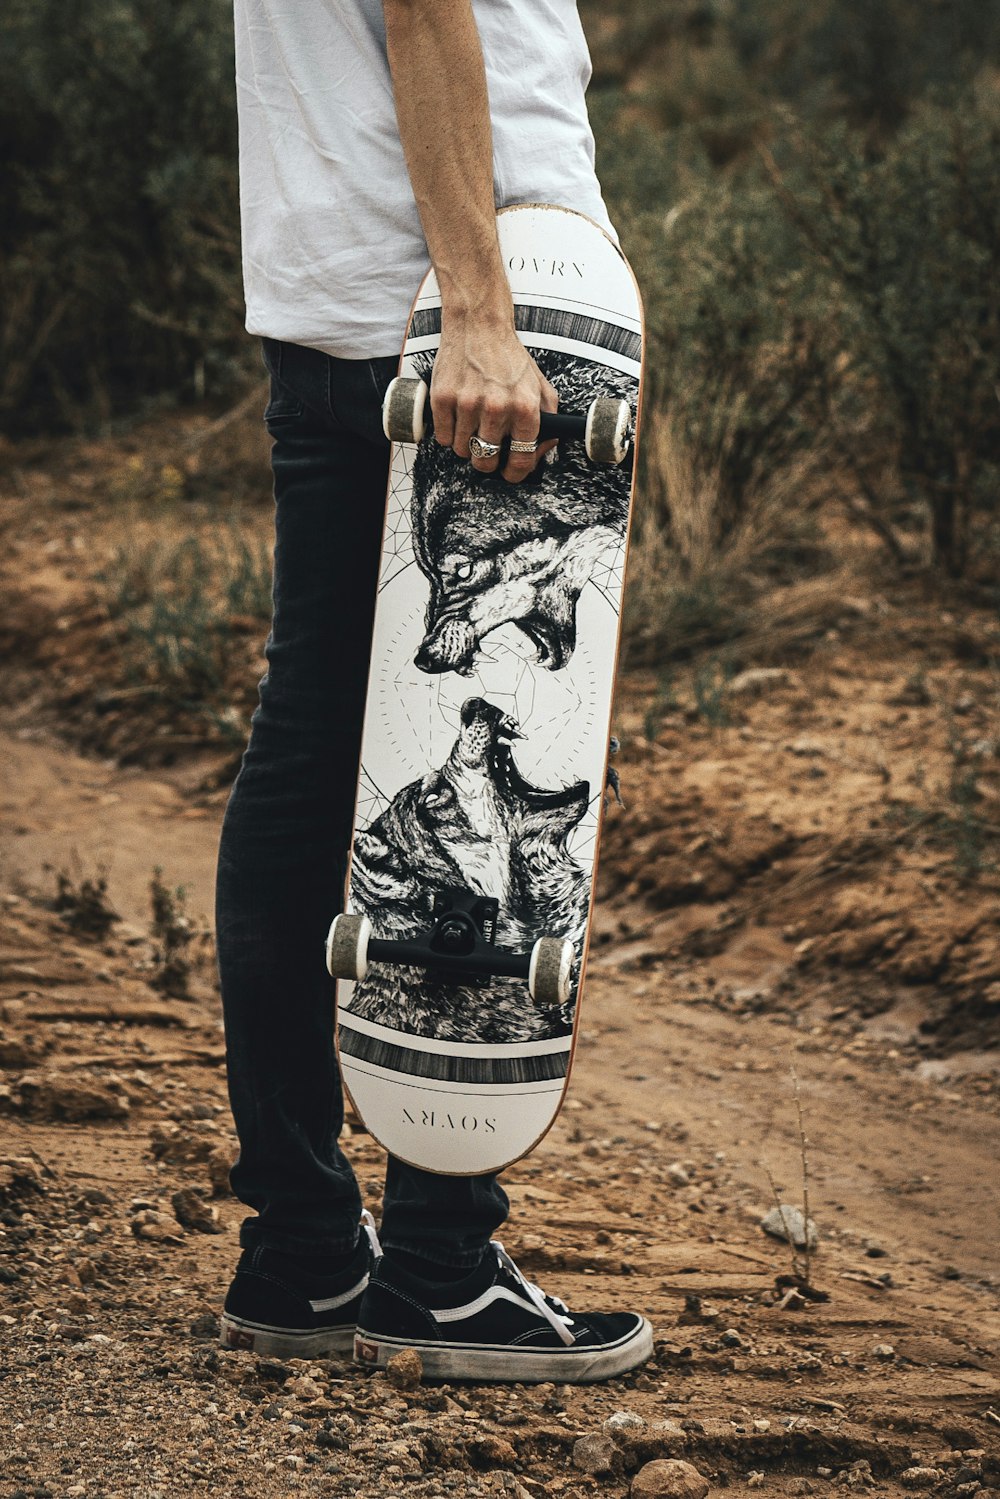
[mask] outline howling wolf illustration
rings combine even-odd
[[[521,737],[516,723],[492,703],[473,697],[462,706],[460,732],[445,765],[401,789],[383,814],[355,837],[351,871],[351,906],[369,917],[379,937],[413,937],[429,926],[435,893],[459,887],[500,900],[497,945],[526,952],[540,933],[569,938],[579,949],[584,930],[590,891],[589,872],[582,871],[566,848],[567,837],[586,812],[590,793],[586,781],[556,790],[541,790],[522,778],[514,762],[510,741]],[[348,1009],[356,1016],[427,1038],[501,1044],[558,1037],[572,1031],[575,984],[570,1005],[546,1009],[532,1004],[523,982],[497,977],[486,988],[454,987],[433,972],[373,964],[364,980],[355,986]]]
[[[628,468],[597,468],[589,463],[581,443],[561,444],[556,461],[540,465],[531,479],[515,487],[495,476],[480,476],[450,450],[431,442],[420,444],[413,469],[412,531],[417,562],[431,585],[423,639],[414,661],[422,671],[470,673],[483,638],[506,623],[514,623],[534,644],[540,665],[556,671],[570,661],[576,642],[576,605],[598,559],[608,546],[625,538],[631,478]],[[637,380],[574,356],[534,349],[539,366],[558,391],[563,410],[584,411],[596,394],[624,397],[635,407]]]

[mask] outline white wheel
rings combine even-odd
[[[383,401],[382,414],[384,432],[389,441],[399,443],[417,443],[423,439],[427,426],[426,420],[427,384],[419,378],[397,377],[390,382]]]
[[[587,413],[585,436],[585,446],[588,457],[595,463],[618,465],[622,463],[630,450],[632,437],[632,413],[627,402],[618,398],[598,397],[591,403]]]
[[[533,999],[544,1005],[564,1004],[569,997],[574,951],[572,944],[566,940],[549,937],[537,939],[531,954],[528,981],[529,991]]]
[[[358,981],[364,979],[368,968],[367,951],[372,932],[371,924],[366,917],[353,914],[341,914],[335,918],[330,928],[326,944],[326,957],[328,970],[333,977]]]

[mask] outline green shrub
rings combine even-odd
[[[159,391],[215,391],[229,382],[245,351],[239,271],[232,7],[223,0],[112,0],[8,0],[0,33],[0,142],[7,167],[0,192],[0,276],[7,291],[0,320],[0,424],[13,431],[98,421]]]
[[[888,520],[911,511],[926,517],[932,562],[954,577],[965,574],[974,550],[987,546],[1000,509],[1000,405],[996,394],[1000,364],[1000,100],[986,92],[971,94],[951,108],[924,105],[881,155],[873,159],[860,138],[844,128],[804,139],[797,157],[778,181],[783,206],[799,231],[806,259],[828,280],[830,305],[841,310],[844,343],[839,402],[832,411],[844,445],[869,453],[869,467],[880,467],[887,452],[893,461],[890,482],[868,489]]]
[[[874,149],[870,135],[841,123],[808,125],[787,115],[772,118],[773,141],[722,174],[712,167],[695,131],[653,136],[645,154],[638,144],[644,127],[625,108],[608,119],[603,148],[606,187],[645,292],[649,359],[648,402],[636,542],[656,560],[637,572],[656,581],[657,609],[674,621],[678,611],[662,596],[665,570],[681,594],[695,583],[703,596],[724,598],[733,620],[747,601],[747,583],[793,560],[798,574],[821,562],[815,520],[832,501],[872,528],[899,562],[918,554],[952,576],[994,568],[1000,519],[1000,410],[996,396],[1000,357],[1000,108],[994,91],[981,86],[948,105],[924,103],[889,143]],[[640,158],[654,164],[645,185],[633,170]]]

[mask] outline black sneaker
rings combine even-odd
[[[220,1326],[220,1341],[224,1346],[248,1350],[282,1359],[326,1356],[332,1353],[350,1353],[353,1345],[357,1315],[373,1264],[381,1253],[371,1213],[362,1214],[362,1230],[354,1257],[345,1269],[333,1275],[319,1276],[304,1270],[293,1260],[261,1245],[243,1252],[226,1298]]]
[[[360,1308],[354,1347],[356,1361],[380,1368],[398,1351],[411,1347],[419,1353],[425,1375],[429,1379],[576,1383],[606,1379],[625,1373],[646,1361],[652,1353],[652,1328],[646,1319],[634,1313],[572,1315],[562,1301],[546,1294],[525,1279],[499,1242],[493,1240],[480,1265],[466,1279],[441,1284],[420,1280],[382,1257],[374,1268]]]

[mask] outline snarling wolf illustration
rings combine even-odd
[[[556,671],[570,661],[576,642],[576,605],[604,548],[625,537],[630,491],[629,467],[597,468],[588,461],[582,443],[560,444],[557,461],[541,464],[531,479],[513,486],[496,476],[480,476],[450,450],[430,441],[420,445],[413,467],[412,531],[417,562],[430,583],[424,638],[415,657],[416,666],[430,673],[471,671],[482,640],[504,624],[513,623],[534,643],[540,665]],[[534,349],[537,363],[559,393],[561,409],[583,412],[596,395],[622,396],[634,406],[638,393],[635,379],[577,357]]]
[[[459,887],[500,900],[497,945],[520,952],[529,951],[538,934],[567,937],[579,947],[586,922],[591,880],[567,851],[566,838],[585,814],[590,794],[586,781],[556,790],[541,790],[520,776],[510,743],[521,736],[516,723],[492,703],[473,697],[462,706],[460,733],[445,764],[403,788],[382,815],[355,837],[351,873],[352,907],[368,916],[379,937],[412,937],[429,927],[435,893]],[[547,1008],[532,1005],[523,982],[499,977],[483,988],[454,987],[426,970],[374,964],[351,995],[351,1013],[396,1029],[435,1039],[507,1043],[556,1037],[572,1031],[572,1006]]]

